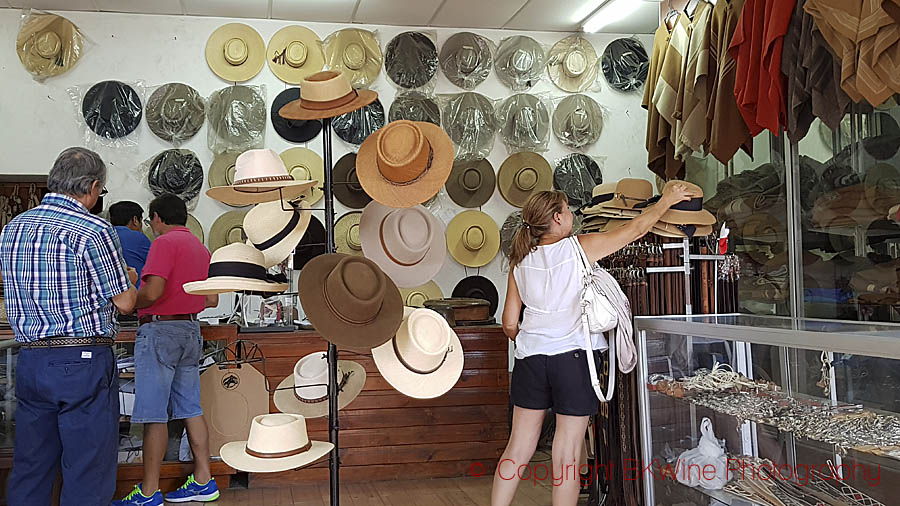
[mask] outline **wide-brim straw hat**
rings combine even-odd
[[[443,298],[443,293],[437,283],[432,280],[420,286],[411,288],[400,288],[401,296],[403,300],[403,305],[407,307],[423,307],[426,300],[439,299]]]
[[[529,151],[539,150],[546,146],[549,139],[550,127],[550,112],[547,106],[537,96],[525,93],[519,93],[506,98],[497,108],[496,113],[502,140],[510,149]]]
[[[428,122],[440,126],[441,124],[441,114],[440,107],[436,99],[425,94],[419,91],[409,90],[401,92],[396,95],[389,109],[388,117],[388,121],[406,120],[420,122]]]
[[[710,225],[676,225],[660,221],[652,227],[651,232],[662,237],[678,238],[693,237],[702,237],[712,234],[714,228]]]
[[[593,189],[603,182],[602,173],[598,163],[588,155],[581,153],[571,153],[558,160],[553,175],[554,187],[566,194],[570,205],[580,207],[591,202]]]
[[[445,76],[453,84],[467,90],[473,89],[486,79],[491,70],[493,60],[491,52],[491,44],[488,39],[478,34],[470,32],[459,32],[451,36],[443,43],[440,53],[440,66]]]
[[[411,31],[398,34],[386,45],[384,57],[384,67],[389,79],[399,86],[406,89],[420,88],[433,79],[438,67],[438,59],[436,46],[430,37],[420,32]]]
[[[245,214],[243,222],[243,230],[248,242],[264,254],[266,268],[272,267],[280,263],[289,257],[301,240],[307,228],[311,218],[311,213],[308,209],[310,205],[305,201],[299,201],[295,204],[289,204],[282,201],[274,201],[256,205]]]
[[[317,352],[305,356],[296,362],[292,374],[281,381],[274,394],[274,404],[280,412],[304,415],[307,419],[328,416],[329,412],[328,385],[328,373],[326,353]],[[354,400],[365,386],[366,372],[363,366],[355,362],[347,360],[338,360],[338,410],[343,409]]]
[[[240,23],[230,23],[221,26],[214,31],[208,39],[205,52],[207,64],[214,73],[226,81],[233,82],[242,82],[251,79],[261,71],[266,57],[266,48],[265,43],[260,35],[255,29],[248,25]]]
[[[273,74],[281,80],[290,84],[298,84],[306,77],[322,70],[325,58],[322,42],[314,32],[308,28],[298,25],[291,25],[280,29],[271,38],[267,48],[266,59],[269,67]]]
[[[362,256],[363,254],[359,234],[359,225],[362,213],[361,211],[351,211],[340,217],[335,224],[334,231],[334,239],[336,252],[344,254]]]
[[[319,256],[311,260],[301,272],[299,280],[299,296],[303,310],[309,320],[322,337],[338,346],[358,350],[369,350],[390,340],[399,327],[403,316],[402,302],[399,290],[392,280],[372,261],[364,257],[333,253]]]
[[[31,12],[25,19],[17,35],[16,42],[16,51],[21,62],[27,71],[37,78],[44,78],[59,75],[66,72],[74,66],[80,58],[83,51],[84,37],[76,26],[66,18],[54,14]]]
[[[145,114],[148,126],[157,137],[170,142],[178,143],[192,138],[200,129],[205,122],[206,114],[205,99],[193,88],[183,83],[170,83],[161,86],[153,92],[147,102]]]
[[[468,267],[480,267],[489,263],[496,256],[500,246],[500,236],[499,229],[495,221],[486,213],[474,210],[469,210],[457,214],[447,226],[447,247],[452,257],[461,264]]]
[[[410,397],[422,399],[435,398],[449,391],[458,381],[463,370],[464,356],[460,340],[456,334],[439,314],[427,308],[404,308],[403,321],[396,334],[391,340],[372,350],[372,356],[379,371],[388,383],[401,393]]]
[[[599,70],[598,55],[592,44],[584,38],[578,35],[571,35],[555,43],[550,50],[547,64],[548,74],[552,82],[563,91],[572,92],[581,92],[591,87],[596,80]]]
[[[499,295],[496,287],[491,280],[483,276],[477,275],[473,275],[462,279],[454,288],[452,292],[452,297],[471,298],[487,300],[490,304],[489,310],[491,315],[494,315],[499,305]]]
[[[601,133],[603,124],[603,113],[599,104],[592,98],[583,94],[576,94],[564,98],[557,106],[553,114],[552,125],[554,134],[561,143],[567,147],[577,149],[593,144],[597,141]]]
[[[300,143],[308,142],[313,139],[321,132],[322,124],[320,120],[293,120],[287,119],[279,115],[279,111],[287,104],[300,99],[300,89],[296,87],[286,89],[277,95],[274,100],[270,109],[270,118],[273,126],[276,132],[280,137],[289,142]]]
[[[312,75],[303,80],[301,84],[300,98],[282,107],[279,113],[282,117],[292,120],[310,120],[332,118],[361,108],[375,101],[378,96],[375,91],[362,89],[358,90],[353,88],[345,75],[339,72],[331,71],[323,71]]]
[[[267,149],[254,149],[246,151],[237,157],[235,165],[234,183],[228,186],[213,187],[206,192],[209,197],[229,205],[243,205],[281,200],[293,200],[298,198],[311,188],[320,182],[313,180],[296,180],[288,172],[282,159],[274,151]]]
[[[233,184],[234,178],[236,160],[240,153],[236,152],[225,152],[215,156],[208,170],[208,184],[210,188],[220,186],[227,186]]]
[[[307,190],[298,198],[306,201],[312,206],[322,198],[324,194],[322,186],[324,182],[325,173],[324,168],[324,161],[318,154],[310,149],[302,147],[294,147],[283,151],[280,156],[285,165],[289,175],[298,181],[306,181],[310,180],[317,181],[317,185],[312,187]]]
[[[335,32],[326,37],[324,44],[326,69],[339,72],[345,74],[354,88],[363,88],[374,82],[381,70],[383,61],[383,54],[374,33],[370,31],[356,28],[347,28]]]
[[[711,225],[716,223],[715,217],[708,211],[703,208],[703,189],[697,185],[683,181],[677,180],[669,180],[663,190],[663,194],[669,186],[677,184],[683,184],[694,197],[689,200],[681,202],[672,206],[662,217],[659,221],[675,224],[684,225]]]
[[[603,53],[601,61],[602,71],[610,87],[622,92],[629,92],[637,90],[643,85],[648,76],[650,60],[643,45],[636,38],[619,38],[608,44]]]
[[[94,133],[103,138],[112,139],[124,137],[134,131],[140,123],[143,113],[142,98],[132,86],[119,81],[103,81],[92,86],[84,95],[82,100],[81,109],[85,123]]]
[[[201,243],[205,243],[205,235],[202,224],[191,214],[189,212],[187,215],[186,226],[191,232]]]
[[[449,196],[457,205],[467,208],[474,208],[479,207],[486,203],[493,194],[496,187],[496,177],[492,164],[486,159],[470,161],[463,160],[455,162],[445,185]]]
[[[356,165],[357,175],[367,194],[383,205],[394,207],[408,207],[422,203],[437,193],[447,180],[453,166],[454,154],[453,143],[445,132],[439,127],[430,123],[401,120],[389,124],[368,138],[361,147],[357,155]]]
[[[226,443],[219,451],[223,461],[230,466],[241,471],[257,473],[286,471],[303,467],[313,463],[326,455],[333,450],[334,446],[331,442],[309,441],[305,419],[302,415],[283,413],[258,415],[251,422],[249,440]]]
[[[309,224],[305,233],[295,250],[293,260],[293,269],[300,270],[312,259],[327,252],[325,244],[326,238],[326,231],[321,221],[314,215],[312,215]]]
[[[229,244],[241,242],[245,242],[246,236],[243,227],[244,218],[249,211],[243,210],[227,211],[217,218],[210,227],[208,245],[211,253],[220,248]]]
[[[516,35],[502,40],[498,48],[494,64],[498,79],[508,87],[516,91],[523,91],[532,87],[541,79],[546,65],[546,54],[543,47],[533,38],[522,35]]]
[[[374,201],[366,206],[361,217],[359,232],[363,251],[366,257],[372,260],[400,287],[406,288],[418,286],[434,278],[440,270],[445,260],[447,251],[443,224],[425,208],[419,205],[408,208],[392,208]]]
[[[357,153],[347,153],[339,159],[332,169],[333,179],[333,193],[339,202],[345,206],[354,209],[360,209],[365,207],[373,199],[366,192],[359,180],[356,169]]]
[[[209,275],[206,280],[184,283],[183,288],[186,293],[193,295],[210,295],[236,291],[249,291],[271,293],[283,292],[288,289],[288,284],[269,281],[267,277],[265,263],[263,254],[252,246],[239,242],[224,246],[213,252],[210,262]]]
[[[549,163],[542,155],[532,152],[523,152],[511,155],[503,162],[497,176],[497,183],[502,197],[510,204],[519,208],[523,207],[533,193],[552,189],[553,181],[553,172]]]
[[[584,215],[598,214],[603,213],[622,214],[622,210],[628,212],[624,214],[637,215],[641,212],[634,207],[645,202],[653,196],[653,184],[648,180],[636,178],[623,178],[618,181],[599,184],[592,189],[590,205],[583,210]]]

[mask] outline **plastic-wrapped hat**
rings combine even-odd
[[[530,37],[521,35],[517,35],[502,40],[496,54],[494,65],[498,77],[503,84],[515,91],[524,91],[531,88],[540,80],[546,65],[546,55],[544,49],[537,41]]]
[[[558,161],[554,172],[554,187],[566,193],[570,206],[580,207],[590,202],[592,197],[592,192],[595,187],[603,182],[600,168],[596,161],[587,155],[579,153],[571,153]]]
[[[594,99],[586,95],[576,94],[564,98],[557,106],[553,114],[552,125],[553,131],[557,139],[568,148],[578,149],[595,143],[598,139],[602,130],[603,120],[602,109]]]
[[[426,35],[420,32],[402,32],[393,38],[388,44],[385,50],[384,59],[385,70],[389,78],[400,87],[409,89],[421,87],[431,81],[437,71],[438,63],[437,51],[434,42]]]
[[[325,55],[325,67],[329,70],[340,72],[346,75],[351,84],[355,88],[365,87],[373,82],[381,70],[383,58],[382,52],[373,32],[354,28],[349,28],[337,31],[329,35],[324,41]]]
[[[492,66],[492,58],[489,40],[482,36],[471,32],[461,32],[453,35],[443,43],[440,54],[440,65],[443,72],[450,82],[464,89],[469,90],[473,89],[487,78]]]
[[[143,113],[143,107],[140,96],[135,89],[128,85],[119,81],[103,81],[92,86],[85,94],[82,101],[82,112],[86,125],[99,136],[108,139],[114,139],[123,137],[135,130],[140,123]]]
[[[516,232],[523,222],[521,210],[512,212],[505,220],[500,230],[501,240],[500,248],[503,254],[508,258],[511,254],[512,240]]]
[[[521,93],[509,97],[502,102],[497,109],[496,115],[500,128],[500,133],[504,143],[513,151],[541,151],[545,149],[549,140],[550,124],[550,113],[546,105],[537,96]]]
[[[454,202],[461,207],[472,208],[479,207],[487,202],[493,194],[496,186],[496,177],[491,163],[485,159],[471,161],[461,160],[456,162],[445,184],[447,193]]]
[[[357,175],[356,166],[357,153],[347,153],[339,159],[332,169],[333,177],[333,191],[334,195],[344,206],[355,209],[360,209],[365,207],[373,199],[365,191],[362,186]]]
[[[300,88],[287,88],[276,96],[272,104],[270,111],[270,117],[273,126],[277,134],[288,142],[303,143],[310,141],[318,135],[322,128],[322,123],[318,120],[297,120],[287,119],[279,115],[280,109],[289,103],[300,99]]]
[[[189,202],[199,194],[204,178],[204,172],[201,162],[195,153],[186,149],[168,149],[157,155],[151,163],[148,178],[148,186],[156,197],[166,193],[171,193],[176,195],[184,201]]]
[[[179,83],[169,83],[160,87],[153,92],[148,100],[146,108],[146,119],[151,131],[161,139],[177,144],[192,138],[199,130],[205,121],[206,109],[205,101],[195,89],[185,84]]]
[[[457,159],[479,159],[488,157],[493,147],[495,133],[498,127],[491,100],[476,92],[465,92],[450,96],[444,104],[442,114],[444,127],[455,145]]]
[[[234,82],[242,82],[251,79],[261,71],[266,57],[266,48],[265,43],[257,31],[249,25],[238,23],[230,23],[221,26],[213,32],[207,42],[206,49],[206,58],[208,65],[213,72],[225,81]]]
[[[596,80],[599,70],[598,58],[596,51],[589,41],[578,35],[572,35],[559,41],[551,48],[548,59],[547,68],[551,81],[558,87],[564,91],[571,92],[580,92],[589,88]]]
[[[84,37],[76,26],[66,18],[54,14],[31,12],[23,22],[16,39],[16,49],[19,59],[26,70],[36,78],[41,79],[62,74],[72,68],[77,62],[82,54],[84,43]]]
[[[375,101],[359,109],[338,116],[333,119],[333,128],[338,137],[346,142],[357,145],[361,144],[372,134],[385,125],[385,112],[380,100],[376,99]]]
[[[646,50],[638,40],[633,38],[621,38],[613,41],[607,46],[603,53],[601,62],[603,74],[611,88],[624,92],[637,91],[643,85],[647,78],[650,64]]]
[[[207,107],[207,116],[209,123],[209,132],[208,139],[211,149],[216,153],[227,151],[244,151],[258,146],[263,143],[266,126],[266,101],[254,87],[237,85],[214,91],[210,96]]]
[[[497,176],[499,189],[502,197],[510,204],[516,207],[523,207],[531,195],[537,192],[552,189],[553,181],[553,171],[548,161],[538,153],[528,152],[521,152],[509,156],[502,164]]]
[[[399,120],[404,120],[424,122],[428,122],[440,126],[441,122],[440,106],[438,105],[437,100],[418,91],[405,91],[397,94],[394,99],[390,107],[388,120],[392,122]]]
[[[270,39],[267,49],[266,57],[269,68],[279,79],[290,84],[298,84],[306,77],[322,70],[325,59],[322,43],[316,34],[308,28],[296,24],[279,29]]]

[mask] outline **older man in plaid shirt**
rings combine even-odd
[[[17,340],[23,343],[17,362],[16,387],[17,404],[14,460],[7,495],[9,505],[48,505],[56,473],[62,467],[63,485],[60,505],[108,505],[115,490],[119,415],[117,374],[112,345],[118,330],[115,312],[132,313],[136,298],[136,272],[125,265],[118,238],[111,224],[89,213],[104,190],[106,167],[97,154],[84,148],[69,148],[60,154],[48,176],[48,193],[39,206],[14,218],[0,233],[0,257],[8,317]]]

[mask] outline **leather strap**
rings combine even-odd
[[[196,319],[197,314],[174,314],[172,315],[144,315],[139,318],[139,325],[150,323],[156,321],[191,321]]]
[[[248,455],[259,458],[268,459],[283,458],[298,455],[307,451],[312,448],[312,442],[308,440],[307,444],[299,448],[282,452],[271,453],[263,452],[256,452],[248,447],[244,449]]]
[[[608,358],[609,380],[606,394],[602,391],[594,359],[593,347],[587,313],[586,303],[582,292],[582,325],[586,349],[586,354],[591,382],[593,388],[598,399],[603,402],[609,402],[613,397],[615,385],[616,347],[616,336],[608,340]],[[583,282],[583,290],[591,290],[590,279],[593,275],[589,261],[577,238],[574,236],[570,237],[579,253],[581,261]]]

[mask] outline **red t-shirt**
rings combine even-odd
[[[207,279],[210,260],[210,252],[186,227],[177,227],[158,237],[152,243],[142,273],[142,281],[151,275],[165,278],[166,284],[162,296],[149,307],[137,310],[139,317],[147,315],[193,314],[203,311],[205,307],[205,296],[186,294],[183,289],[183,283]]]

